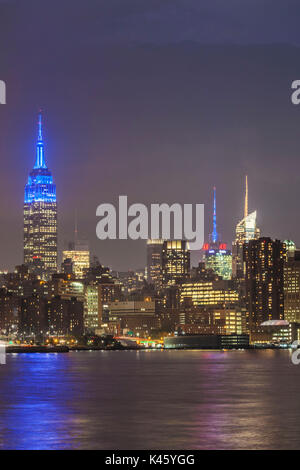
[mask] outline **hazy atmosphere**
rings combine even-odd
[[[7,105],[0,107],[0,146],[1,168],[0,203],[1,230],[0,235],[0,269],[11,269],[22,262],[23,194],[27,176],[34,164],[38,109],[43,108],[46,160],[57,184],[60,249],[73,237],[75,214],[77,210],[79,236],[89,240],[92,253],[97,254],[102,263],[121,270],[144,267],[146,260],[145,241],[100,241],[96,237],[96,207],[103,202],[117,203],[118,195],[127,194],[130,202],[205,203],[206,238],[211,231],[212,187],[216,184],[218,228],[224,241],[231,243],[235,225],[243,213],[244,175],[249,177],[249,208],[258,210],[258,224],[264,236],[293,239],[300,245],[300,223],[298,215],[300,160],[300,145],[298,137],[300,122],[300,107],[291,103],[291,82],[300,78],[300,37],[299,24],[300,4],[296,1],[277,2],[273,1],[209,1],[199,4],[198,0],[146,1],[99,0],[21,1],[0,1],[0,79],[7,83]]]

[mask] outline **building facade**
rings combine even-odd
[[[205,262],[205,266],[207,270],[211,270],[221,277],[221,278],[226,280],[230,280],[232,276],[232,256],[231,251],[226,249],[226,244],[222,244],[217,248],[212,248],[209,246],[204,255]]]
[[[269,320],[283,320],[284,316],[284,264],[286,255],[285,250],[285,244],[281,241],[263,237],[256,240],[250,240],[244,247],[244,256],[246,272],[245,275],[245,290],[248,325],[250,330]]]
[[[286,254],[288,255],[284,267],[284,319],[290,322],[296,322],[300,323],[300,251],[294,249],[291,255],[291,250]]]
[[[213,189],[213,230],[210,236],[210,242],[204,244],[203,249],[205,266],[207,270],[211,270],[223,279],[227,280],[231,279],[232,275],[232,256],[231,251],[227,249],[227,245],[219,240],[219,235],[217,229],[216,199],[216,186]]]
[[[182,282],[188,278],[190,274],[190,252],[188,246],[188,242],[184,240],[167,240],[169,241],[164,241],[162,251],[162,282],[164,287],[177,284]]]
[[[236,304],[239,300],[239,296],[232,281],[217,280],[219,281],[201,281],[187,282],[181,285],[180,301],[181,305],[188,305],[206,307],[217,307],[224,306],[227,304]]]
[[[147,279],[148,283],[153,285],[156,290],[160,290],[162,286],[162,256],[163,240],[159,239],[155,240],[156,239],[149,239],[147,242]]]
[[[36,161],[33,170],[29,173],[28,181],[25,187],[24,208],[24,262],[29,268],[30,272],[36,273],[40,277],[46,279],[51,277],[51,274],[57,271],[57,211],[56,186],[53,181],[53,177],[46,164],[44,154],[44,145],[42,131],[42,118],[40,113],[38,127],[38,136],[36,154]]]
[[[69,264],[68,265],[72,264],[72,270],[77,280],[78,279],[83,279],[85,273],[90,267],[90,252],[88,248],[87,244],[84,244],[77,242],[67,250],[63,251],[63,265]]]

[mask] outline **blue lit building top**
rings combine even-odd
[[[219,237],[218,236],[217,228],[216,213],[216,187],[214,187],[213,190],[213,224],[212,241],[213,243],[217,243]]]
[[[24,201],[25,203],[40,202],[56,202],[56,186],[53,182],[53,178],[51,173],[47,167],[44,154],[44,145],[42,131],[42,116],[40,112],[39,116],[38,127],[38,137],[36,149],[36,161],[33,170],[29,173],[28,181],[25,187],[25,194]]]

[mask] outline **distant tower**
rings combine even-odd
[[[38,125],[38,136],[36,148],[36,161],[33,170],[29,173],[28,181],[25,187],[24,208],[24,264],[28,265],[30,271],[45,279],[50,278],[52,274],[57,271],[57,213],[56,186],[53,182],[52,174],[47,167],[44,155],[44,146],[42,130],[42,116],[39,112]]]
[[[227,249],[226,243],[220,242],[219,239],[219,235],[217,231],[216,206],[216,186],[213,189],[213,230],[210,236],[210,243],[205,243],[203,247],[204,253],[204,260],[206,269],[210,269],[224,279],[231,279],[232,271],[232,258],[231,251]]]
[[[214,187],[213,190],[213,225],[212,242],[215,243],[218,241],[217,225],[216,220],[216,187]]]
[[[87,271],[90,267],[90,255],[89,246],[87,241],[79,240],[78,237],[77,211],[76,210],[75,218],[74,243],[69,243],[68,249],[63,251],[62,255],[64,268],[66,263],[72,262],[72,269],[74,274],[77,279],[83,279]]]
[[[248,211],[248,179],[246,175],[245,203],[244,201],[244,218],[237,224],[236,229],[236,236],[233,245],[232,252],[233,256],[233,260],[232,269],[233,277],[238,278],[244,278],[243,248],[244,244],[249,242],[251,240],[260,238],[260,231],[257,227],[256,222],[257,212],[255,211],[249,214]]]
[[[248,215],[248,178],[246,174],[246,185],[245,200],[244,213],[244,217],[245,219]]]

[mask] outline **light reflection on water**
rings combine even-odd
[[[66,354],[39,354],[7,355],[7,365],[0,367],[0,449],[215,449],[263,449],[300,449],[300,366],[295,366],[291,363],[288,351],[272,351],[242,351],[222,352],[188,351],[144,351],[74,352]]]

